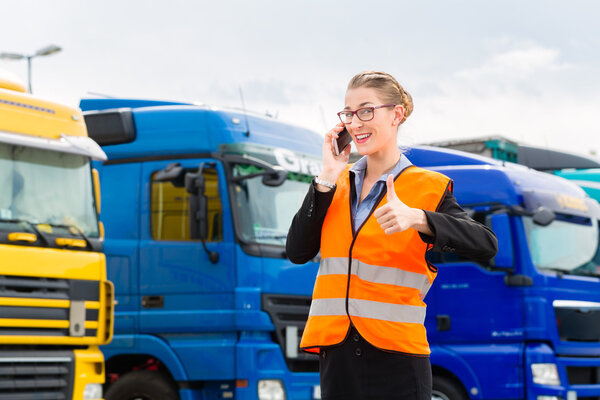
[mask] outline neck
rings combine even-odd
[[[391,171],[398,162],[402,154],[395,143],[394,145],[380,151],[367,156],[367,164],[366,175],[379,177],[380,176]]]

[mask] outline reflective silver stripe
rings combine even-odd
[[[349,312],[350,316],[355,316],[367,318],[371,318],[393,322],[423,324],[425,319],[426,311],[426,307],[386,303],[371,301],[367,300],[349,299]]]
[[[383,320],[391,322],[412,323],[423,324],[425,319],[426,307],[386,303],[366,300],[353,299],[349,299],[349,315],[353,316]],[[309,316],[343,316],[347,315],[345,310],[346,300],[343,298],[332,298],[330,299],[314,299],[312,302]]]
[[[347,315],[345,308],[346,302],[345,298],[332,298],[328,299],[313,299],[311,305],[310,309],[309,316],[332,316]]]
[[[419,290],[421,299],[424,298],[431,287],[431,285],[426,275],[403,270],[398,268],[372,265],[353,259],[351,267],[351,273],[357,276],[362,280],[374,283],[390,284]],[[322,259],[318,273],[318,276],[336,274],[348,274],[348,258],[342,257],[330,257]]]
[[[348,272],[348,257],[329,257],[327,258],[322,258],[320,264],[318,272],[318,276],[327,275],[342,274],[346,275]]]

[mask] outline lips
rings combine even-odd
[[[357,134],[355,135],[356,141],[357,144],[361,144],[366,142],[370,137],[371,135],[371,133],[366,133],[362,134]]]

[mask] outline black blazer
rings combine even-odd
[[[425,211],[429,227],[436,236],[432,237],[419,233],[424,242],[433,244],[432,251],[455,253],[478,262],[485,262],[494,257],[497,251],[497,240],[493,231],[484,225],[475,221],[460,207],[452,194],[448,190],[437,212]],[[320,247],[322,225],[329,206],[332,201],[335,189],[328,192],[321,192],[316,189],[316,185],[313,181],[301,207],[294,217],[288,233],[286,245],[286,254],[293,263],[300,264],[308,262],[318,254]]]

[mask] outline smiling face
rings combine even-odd
[[[351,135],[358,151],[362,155],[373,155],[377,153],[384,153],[397,147],[396,139],[398,126],[403,117],[403,108],[399,104],[394,107],[388,107],[375,109],[373,119],[369,121],[362,121],[354,114],[351,123],[346,124],[346,128]],[[379,92],[376,88],[362,87],[352,88],[347,90],[345,98],[345,110],[349,110],[354,111],[363,107],[377,107],[386,104],[381,97]]]

